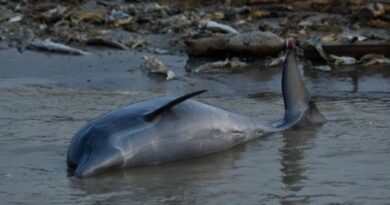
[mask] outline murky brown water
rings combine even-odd
[[[0,88],[0,204],[243,204],[385,204],[390,202],[390,139],[389,135],[390,119],[390,99],[389,95],[367,98],[319,98],[319,106],[329,121],[322,126],[297,129],[264,137],[225,152],[195,159],[157,166],[144,167],[115,171],[85,179],[81,179],[68,176],[65,158],[68,145],[73,134],[88,120],[102,113],[125,105],[132,102],[165,94],[143,92],[133,93],[115,93],[103,91],[76,91],[71,89],[7,86]],[[282,113],[282,102],[279,95],[254,98],[228,97],[224,98],[202,97],[197,99],[243,114],[269,120],[278,118]]]

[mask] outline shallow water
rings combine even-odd
[[[37,86],[0,87],[0,194],[1,204],[172,204],[327,204],[331,203],[350,204],[387,204],[390,200],[390,138],[388,134],[390,125],[390,98],[387,94],[374,97],[333,98],[317,97],[318,105],[329,121],[322,126],[291,130],[261,138],[227,151],[204,157],[157,166],[141,167],[110,172],[87,179],[81,179],[70,176],[66,167],[66,151],[73,134],[90,119],[100,114],[136,101],[165,94],[142,92],[79,91],[65,88],[41,88]],[[252,98],[232,97],[197,97],[198,100],[225,108],[241,114],[260,118],[265,121],[276,119],[282,115],[282,100],[278,94]]]

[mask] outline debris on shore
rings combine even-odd
[[[180,2],[159,0],[149,2],[122,0],[109,1],[103,0],[62,1],[56,0],[44,1],[2,1],[0,9],[0,48],[15,47],[22,53],[24,48],[45,50],[51,52],[79,55],[85,55],[90,46],[101,46],[111,49],[129,50],[133,49],[151,54],[174,53],[187,54],[190,58],[203,57],[215,57],[223,60],[234,56],[260,58],[279,55],[287,46],[287,39],[294,39],[299,42],[298,46],[304,50],[304,57],[314,61],[323,59],[315,48],[304,47],[305,42],[317,40],[322,42],[323,50],[334,58],[338,65],[346,64],[346,59],[336,60],[340,57],[353,57],[356,61],[367,54],[383,55],[383,60],[374,60],[368,62],[387,62],[390,37],[390,2],[384,1],[373,2],[366,0],[356,1],[352,0],[340,1],[327,0],[291,1],[287,4],[282,0],[211,1],[207,2],[184,1]],[[283,57],[278,57],[264,66],[274,66],[279,64]],[[215,67],[212,63],[206,66]]]
[[[367,54],[365,55],[359,59],[358,63],[367,66],[377,64],[390,64],[390,58],[385,57],[384,55],[372,54]]]
[[[33,49],[43,50],[53,52],[63,53],[67,54],[80,55],[85,55],[89,53],[79,49],[75,48],[59,43],[54,42],[49,39],[42,40],[38,39],[34,39],[28,46],[28,48]]]
[[[266,63],[266,67],[271,67],[281,65],[285,60],[286,56],[287,55],[283,54],[278,57],[272,59],[268,62]]]
[[[113,40],[102,38],[91,38],[86,41],[86,45],[99,46],[103,46],[116,49],[124,50],[128,50],[129,48],[124,44],[123,44],[120,42]]]
[[[199,28],[203,29],[207,29],[211,31],[218,32],[220,32],[230,34],[238,34],[239,32],[235,29],[230,26],[223,24],[215,22],[215,21],[204,20],[199,22]]]
[[[317,70],[324,71],[332,71],[335,67],[349,65],[357,65],[368,66],[376,64],[390,64],[390,58],[388,58],[383,55],[381,55],[369,53],[363,56],[359,59],[353,58],[355,57],[345,56],[340,56],[332,55],[332,54],[327,56],[327,64],[323,65],[318,65],[312,66],[312,68]]]
[[[163,62],[156,58],[157,57],[149,56],[143,56],[143,61],[141,65],[141,68],[145,73],[160,74],[164,75],[166,80],[169,80],[174,78],[175,77],[175,73],[172,71],[166,68],[166,67]]]
[[[241,61],[237,58],[232,58],[234,59],[227,59],[223,61],[219,61],[207,63],[201,65],[194,69],[193,68],[193,72],[198,73],[229,73],[238,72],[243,70],[248,66],[247,63]]]

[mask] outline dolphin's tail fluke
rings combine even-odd
[[[297,65],[296,56],[296,51],[297,50],[293,49],[288,52],[284,65],[282,73],[282,89],[285,111],[284,118],[276,123],[273,123],[272,127],[283,130],[293,126],[303,126],[307,124],[311,124],[320,123],[326,121],[324,117],[320,112],[315,104],[315,102],[310,99],[310,96],[306,88],[300,72]]]

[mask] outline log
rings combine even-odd
[[[281,51],[287,46],[286,41],[282,38],[270,32],[255,31],[253,32],[241,33],[234,35],[216,35],[209,37],[204,37],[196,39],[189,39],[185,41],[187,49],[188,54],[191,56],[206,56],[210,57],[225,56],[250,56],[259,57],[276,55]]]
[[[351,43],[345,42],[330,42],[322,44],[323,49],[328,55],[332,54],[338,56],[347,56],[354,57],[357,59],[359,59],[366,54],[373,53],[383,55],[386,57],[390,57],[390,42],[386,41],[364,41],[360,42]],[[302,44],[301,46],[304,52],[305,58],[311,60],[315,61],[319,61],[323,60],[323,59],[318,52],[314,46],[309,44]]]

